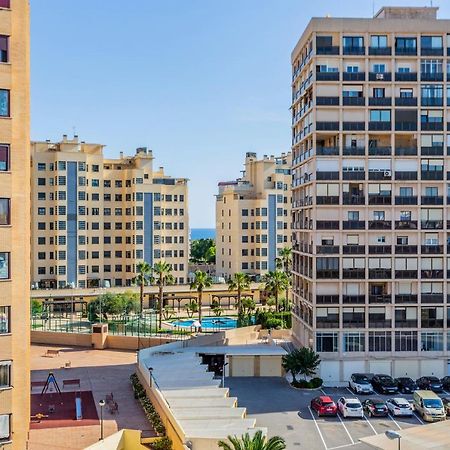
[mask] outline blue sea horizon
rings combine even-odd
[[[191,240],[202,239],[215,239],[215,228],[191,228]]]

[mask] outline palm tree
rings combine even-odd
[[[287,372],[291,372],[293,378],[293,382],[295,383],[297,374],[303,375],[304,378],[311,377],[315,375],[321,361],[319,355],[310,348],[308,347],[301,347],[303,348],[293,350],[288,354],[283,356],[282,361],[282,366]]]
[[[242,314],[242,306],[241,301],[242,291],[249,289],[250,285],[250,278],[247,273],[240,272],[236,272],[238,273],[234,273],[233,277],[228,280],[228,285],[229,291],[237,291],[237,297],[238,315]]]
[[[174,284],[174,278],[172,274],[172,266],[166,262],[162,261],[155,263],[152,270],[155,277],[155,281],[158,286],[159,290],[159,330],[162,326],[162,319],[164,306],[164,286]]]
[[[152,270],[150,265],[147,262],[143,261],[138,263],[136,267],[137,271],[137,274],[135,278],[135,283],[140,286],[140,314],[141,316],[143,311],[144,293],[144,286],[151,284],[152,280]]]
[[[278,302],[280,292],[287,289],[289,283],[289,279],[285,272],[279,270],[271,271],[263,275],[262,281],[265,283],[264,288],[267,292],[271,293],[275,298],[275,302],[276,312],[280,311],[279,310],[279,300]]]
[[[292,248],[286,246],[280,250],[279,255],[276,259],[276,264],[277,268],[283,270],[288,278],[289,282],[286,287],[286,302],[289,306],[289,288],[291,281],[292,254]]]
[[[205,272],[200,270],[196,270],[194,274],[194,278],[190,285],[190,289],[197,291],[198,297],[198,320],[201,325],[202,315],[202,298],[203,290],[211,286],[212,284],[212,278]],[[201,326],[200,329],[201,332]]]
[[[233,436],[228,436],[229,443],[224,441],[219,441],[218,446],[225,450],[282,450],[286,449],[286,445],[284,439],[278,436],[274,436],[267,440],[260,429],[251,437],[248,432],[241,437]]]

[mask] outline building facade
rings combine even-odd
[[[183,178],[173,178],[165,175],[162,167],[154,171],[152,151],[145,148],[138,148],[135,155],[130,157],[121,155],[118,159],[106,159],[103,154],[103,145],[80,142],[76,136],[72,140],[64,136],[61,142],[33,142],[32,148],[32,287],[59,288],[69,286],[81,288],[119,286],[130,286],[135,275],[137,262],[144,260],[151,265],[163,260],[171,264],[176,282],[182,284],[187,281],[188,261],[188,235],[187,180]]]
[[[262,159],[257,159],[256,153],[246,153],[245,168],[241,177],[232,182],[220,182],[218,186],[219,192],[216,198],[216,275],[227,279],[237,272],[248,273],[254,279],[259,279],[260,275],[275,269],[275,260],[280,249],[291,245],[291,194],[290,190],[291,180],[291,153],[283,154],[279,157],[265,155]]]
[[[30,365],[29,298],[30,208],[30,192],[28,180],[30,175],[30,158],[29,129],[30,125],[29,102],[29,5],[27,0],[17,0],[13,2],[1,0],[0,5],[0,448],[21,450],[26,448],[27,434],[30,415]]]
[[[437,20],[437,8],[383,8],[373,19],[313,18],[292,53],[292,105],[294,296],[293,334],[298,343],[312,347],[322,355],[321,376],[328,381],[346,381],[352,372],[382,372],[397,376],[442,375],[450,373],[450,287],[447,277],[450,272],[449,216],[450,188],[450,44],[450,20]]]

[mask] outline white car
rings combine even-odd
[[[361,402],[356,398],[347,398],[341,397],[337,403],[338,408],[341,414],[344,418],[351,417],[356,417],[363,418],[364,416],[363,408]]]
[[[356,373],[351,375],[349,382],[349,388],[354,392],[358,394],[371,394],[374,392],[373,387],[368,378],[365,374]]]
[[[386,401],[386,405],[390,413],[394,416],[412,416],[413,412],[413,409],[409,401],[400,397],[395,398],[391,398]]]

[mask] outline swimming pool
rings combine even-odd
[[[202,329],[229,329],[237,327],[237,320],[233,318],[227,317],[203,317],[202,320]],[[194,323],[198,319],[190,319],[188,320],[178,320],[170,323],[172,326],[177,327],[188,328],[192,327]]]

